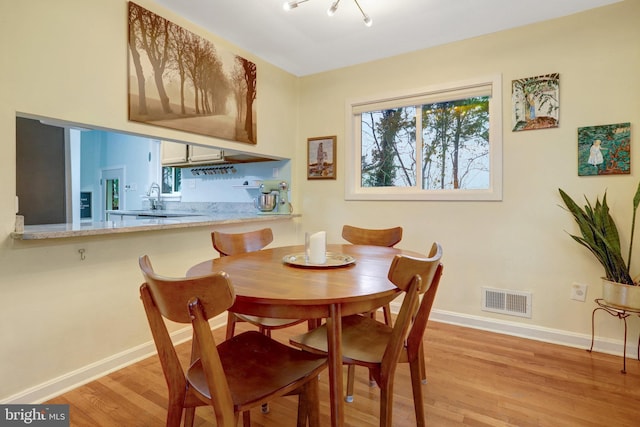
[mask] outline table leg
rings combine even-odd
[[[342,364],[341,341],[341,309],[339,304],[334,304],[329,307],[329,312],[330,316],[327,320],[328,346],[328,371],[329,376],[331,423],[332,427],[342,427],[344,424],[344,410],[342,398],[343,392]]]
[[[640,333],[639,335],[637,349],[637,360],[640,361]]]

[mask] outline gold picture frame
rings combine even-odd
[[[308,138],[307,143],[307,179],[336,179],[336,146],[337,136],[324,136],[320,137]]]

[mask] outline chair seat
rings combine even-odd
[[[264,317],[254,316],[235,313],[234,314],[236,317],[244,321],[252,324],[259,327],[263,327],[272,329],[276,329],[290,326],[307,321],[303,319],[283,319]]]
[[[343,361],[348,363],[356,360],[360,364],[377,364],[381,363],[386,347],[392,333],[392,328],[367,316],[359,315],[353,315],[342,318],[342,347]],[[324,355],[328,350],[327,345],[327,329],[325,324],[311,331],[291,338],[289,343],[306,351]]]
[[[295,390],[294,384],[302,378],[306,378],[318,375],[326,365],[326,358],[321,356],[303,352],[277,342],[256,331],[250,331],[239,334],[217,346],[221,361],[230,389],[235,411],[239,412],[266,402],[272,399],[274,390],[280,390],[282,395],[287,394]],[[196,391],[207,398],[211,398],[200,358],[192,364],[187,373],[187,378]]]

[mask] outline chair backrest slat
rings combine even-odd
[[[437,243],[433,243],[427,258],[419,258],[403,255],[397,255],[393,260],[388,275],[389,280],[400,289],[405,290],[409,285],[412,278],[417,274],[421,276],[422,281],[422,285],[418,292],[422,294],[427,291],[428,287],[431,285],[432,279],[435,274],[438,263],[442,256],[442,247]]]
[[[220,357],[211,330],[207,315],[202,301],[198,298],[193,298],[189,304],[189,311],[191,315],[194,334],[194,339],[197,341],[203,368],[208,386],[212,404],[216,418],[217,425],[222,426],[235,426],[236,421],[233,400]]]
[[[394,324],[390,338],[382,358],[380,370],[380,374],[383,378],[383,381],[388,380],[393,377],[406,339],[411,322],[411,318],[419,300],[419,289],[421,285],[421,279],[420,275],[415,275],[410,281],[406,287],[401,307]]]
[[[155,303],[148,285],[145,283],[140,286],[140,294],[153,338],[166,382],[169,390],[184,390],[186,386],[186,382],[183,369],[161,314]]]
[[[235,255],[243,253],[257,251],[265,247],[273,241],[273,234],[271,228],[266,228],[258,230],[241,233],[225,233],[214,231],[211,234],[212,242],[214,247],[220,254],[220,256],[226,256]]]
[[[412,323],[407,340],[407,348],[409,360],[413,360],[419,356],[419,348],[422,341],[433,304],[443,271],[443,264],[439,263],[427,291],[425,292],[417,312]]]
[[[207,314],[210,318],[227,310],[233,303],[235,299],[235,294],[228,275],[224,272],[217,272],[205,276],[184,278],[169,278],[156,275],[149,259],[146,255],[139,258],[139,264],[146,282],[151,291],[154,302],[162,315],[169,320],[180,323],[192,323],[187,308],[190,299],[197,296],[208,302],[205,308]]]
[[[419,295],[428,291],[438,272],[441,272],[440,263],[442,256],[442,247],[436,242],[432,246],[427,258],[419,258],[402,255],[396,255],[391,264],[388,274],[389,280],[405,292],[402,304],[393,326],[393,330],[382,359],[380,376],[388,378],[393,376],[403,348],[412,327],[412,322],[416,316],[419,305]]]
[[[348,225],[344,225],[342,231],[342,237],[349,242],[353,244],[392,247],[401,241],[403,231],[402,227],[396,227],[385,229],[368,229],[356,227]]]

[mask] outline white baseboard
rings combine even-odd
[[[117,354],[28,389],[2,400],[0,404],[36,404],[41,403],[84,384],[153,355],[156,351],[153,341],[149,342]],[[591,336],[521,323],[434,309],[430,316],[430,321],[440,322],[520,337],[545,342],[579,348],[588,349],[591,344]],[[621,356],[623,352],[623,341],[606,339],[596,337],[594,344],[594,351]],[[177,344],[191,339],[191,329],[187,327],[171,334],[173,342]],[[627,357],[635,358],[637,354],[637,341],[632,339],[627,342]],[[226,315],[222,314],[209,321],[213,330],[226,324]],[[391,308],[394,313],[398,312],[399,306],[392,303]]]
[[[568,331],[548,328],[524,323],[514,322],[504,319],[498,319],[442,310],[432,309],[429,320],[498,333],[577,348],[587,349],[591,348],[591,335],[574,333]],[[595,337],[592,351],[620,356],[623,354],[624,341]],[[627,358],[637,358],[637,342],[633,339],[627,339]],[[398,314],[401,302],[395,301],[390,304],[392,313]]]
[[[0,404],[37,404],[41,403],[110,373],[118,370],[156,354],[156,349],[152,340],[148,342],[96,362],[13,395],[6,399],[0,400]],[[172,340],[176,345],[192,338],[190,326],[171,333]],[[226,314],[222,314],[210,320],[210,326],[214,329],[224,326],[227,318]]]
[[[576,333],[499,319],[489,318],[433,309],[430,316],[430,321],[435,321],[493,332],[577,348],[589,349],[591,345],[591,335]],[[624,344],[623,340],[614,340],[595,337],[593,351],[622,356]],[[627,357],[635,358],[637,354],[637,340],[627,340]]]

